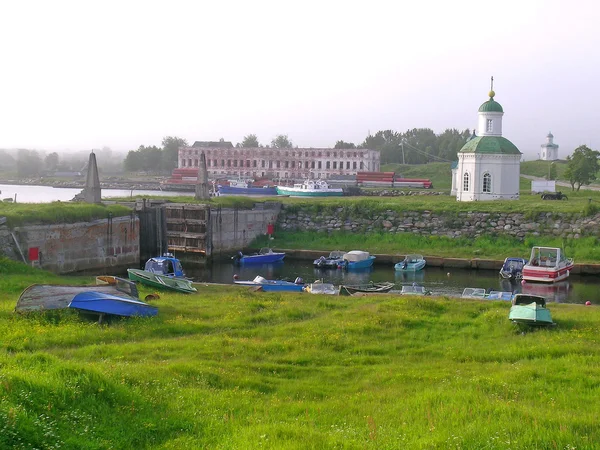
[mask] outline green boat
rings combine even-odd
[[[128,269],[128,276],[130,280],[139,282],[145,285],[162,289],[167,289],[185,293],[194,293],[198,290],[192,286],[192,282],[186,279],[166,276],[143,270],[133,269]]]
[[[513,299],[508,319],[515,323],[540,326],[553,325],[553,323],[549,309],[546,308],[546,302],[544,297],[540,296],[525,294],[516,294]]]

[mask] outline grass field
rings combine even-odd
[[[199,285],[198,295],[161,294],[157,318],[118,320],[102,325],[80,318],[74,313],[20,316],[12,313],[19,291],[32,282],[57,281],[57,277],[0,260],[3,275],[0,279],[0,448],[87,449],[333,449],[586,449],[597,448],[600,383],[599,347],[600,313],[597,307],[561,304],[550,304],[556,328],[533,330],[516,328],[507,321],[509,303],[430,298],[376,297],[330,297],[301,294],[267,294],[227,287]]]

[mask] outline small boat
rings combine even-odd
[[[305,286],[304,290],[309,293],[314,294],[334,295],[338,295],[340,290],[339,287],[335,287],[332,283],[324,283],[320,281],[316,281],[312,283]]]
[[[525,294],[516,294],[513,299],[511,308],[509,314],[509,319],[514,323],[543,326],[546,325],[553,325],[553,323],[549,309],[546,306],[546,301],[544,297],[540,296]]]
[[[403,295],[431,295],[431,291],[426,290],[424,286],[414,284],[412,285],[403,285],[400,293]]]
[[[483,288],[464,288],[462,295],[461,293],[461,298],[478,299],[482,299],[486,298],[487,294],[485,289]]]
[[[275,187],[267,186],[257,186],[253,185],[253,180],[247,180],[239,178],[241,179],[228,180],[229,185],[217,185],[217,195],[222,196],[231,196],[235,195],[252,196],[274,196],[278,195],[277,189]]]
[[[91,313],[116,315],[121,316],[156,316],[158,312],[157,308],[149,305],[141,301],[96,291],[87,291],[75,295],[67,307]]]
[[[169,253],[164,253],[163,256],[155,257],[151,258],[145,263],[144,270],[148,272],[170,277],[185,278],[185,274],[183,268],[179,259],[175,258],[173,254]]]
[[[372,282],[368,284],[358,285],[341,285],[339,289],[340,295],[352,295],[358,293],[388,293],[396,285],[390,282],[376,283]]]
[[[40,312],[50,310],[66,309],[70,303],[77,294],[93,291],[99,292],[108,295],[113,295],[134,300],[138,300],[138,295],[137,286],[131,281],[116,277],[116,284],[111,284],[84,286],[35,284],[26,288],[20,295],[15,308],[15,311],[20,313],[36,311]]]
[[[416,254],[410,254],[405,257],[403,261],[398,262],[394,267],[396,271],[417,271],[422,269],[426,265],[426,261],[422,255]]]
[[[166,276],[143,270],[133,269],[127,269],[128,275],[130,280],[139,282],[145,285],[152,287],[171,290],[183,293],[194,293],[198,291],[193,287],[191,281],[186,279]]]
[[[491,290],[487,291],[482,288],[465,288],[460,298],[478,299],[501,300],[505,300],[510,301],[513,297],[513,292]]]
[[[486,299],[493,300],[498,300],[511,301],[514,295],[513,292],[505,291],[498,291],[492,290],[487,293],[486,298]]]
[[[344,254],[343,259],[341,263],[339,263],[338,267],[349,270],[361,269],[370,268],[373,264],[376,257],[369,254],[369,252],[354,250]]]
[[[551,283],[557,282],[566,279],[569,275],[574,266],[573,259],[565,257],[561,248],[541,247],[532,247],[531,256],[528,262],[523,266],[522,275],[523,280]]]
[[[499,272],[502,278],[517,281],[522,279],[523,265],[527,264],[527,260],[522,258],[513,257],[509,257],[504,260],[503,265]]]
[[[321,179],[307,179],[302,183],[294,184],[294,187],[284,186],[277,186],[276,188],[278,195],[287,195],[293,197],[312,197],[335,196],[343,196],[343,189],[339,188],[330,188],[327,182]]]
[[[337,269],[340,263],[342,263],[345,252],[341,251],[331,251],[328,257],[322,256],[313,262],[314,267],[319,268],[326,268],[333,269],[333,268]]]
[[[234,279],[234,283],[238,285],[249,286],[260,286],[262,290],[266,292],[275,291],[289,291],[302,292],[305,285],[303,281],[300,277],[297,277],[294,282],[291,282],[283,280],[270,280],[266,279],[261,276],[256,276],[252,281],[242,281]]]
[[[246,264],[250,263],[257,264],[262,264],[278,262],[283,260],[285,256],[285,252],[273,252],[273,250],[269,248],[261,248],[259,252],[254,254],[246,255],[239,251],[238,254],[232,257],[234,264]]]

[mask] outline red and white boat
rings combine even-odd
[[[541,247],[532,247],[531,256],[527,264],[524,265],[522,270],[523,280],[530,281],[550,283],[554,283],[566,279],[569,275],[574,266],[573,259],[565,257],[561,248]]]

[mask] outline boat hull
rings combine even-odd
[[[144,317],[157,315],[158,309],[138,300],[129,299],[95,291],[78,293],[70,303],[68,307],[91,313],[116,315],[129,317],[134,316],[140,316]]]
[[[237,196],[235,195],[244,196],[274,196],[278,195],[277,189],[269,187],[268,188],[256,187],[244,188],[225,186],[221,186],[217,189],[220,196]]]
[[[514,305],[510,308],[509,318],[512,322],[530,325],[537,325],[539,326],[552,325],[553,323],[549,309],[533,303],[528,305]]]
[[[372,267],[374,262],[375,258],[374,256],[370,256],[367,259],[359,261],[353,261],[345,262],[343,263],[343,267],[348,270],[355,270],[366,269]]]
[[[569,277],[570,273],[574,266],[575,265],[571,264],[560,268],[542,267],[525,265],[522,272],[522,276],[523,280],[528,281],[551,283],[559,282]]]
[[[174,278],[163,276],[142,270],[134,269],[128,269],[128,276],[130,280],[139,282],[145,285],[161,289],[165,289],[183,293],[194,293],[198,291],[193,287],[190,280]]]
[[[282,291],[293,292],[302,292],[305,285],[303,284],[299,284],[278,280],[267,280],[263,283],[252,281],[235,281],[234,284],[239,285],[253,287],[260,287],[263,291],[268,292],[278,292]]]
[[[352,295],[358,293],[388,293],[395,285],[394,283],[386,282],[384,283],[373,283],[366,285],[341,285],[339,291],[341,295]]]
[[[404,271],[408,272],[417,271],[423,269],[426,264],[426,260],[422,260],[415,263],[408,263],[404,266],[403,262],[396,263],[394,267],[396,271]]]
[[[282,195],[297,197],[316,197],[339,196],[343,196],[343,190],[341,189],[318,190],[296,189],[291,187],[287,187],[277,186],[277,194]]]
[[[245,255],[239,259],[239,264],[265,264],[277,262],[281,261],[285,258],[285,253],[272,253],[274,254],[262,255]]]

